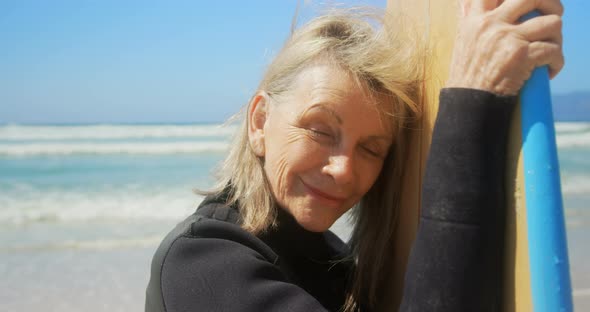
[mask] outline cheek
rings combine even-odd
[[[265,171],[275,194],[278,198],[288,196],[292,190],[298,175],[316,168],[320,168],[325,154],[325,148],[320,147],[317,143],[311,141],[299,130],[295,129],[281,134],[277,133],[273,136],[268,138],[268,143],[265,161]]]

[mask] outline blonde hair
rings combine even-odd
[[[360,302],[373,308],[377,303],[378,290],[384,288],[383,272],[391,261],[387,248],[394,233],[407,148],[407,128],[421,114],[418,101],[420,90],[424,49],[419,41],[412,40],[412,36],[401,37],[402,31],[391,32],[391,25],[385,25],[383,15],[372,9],[355,9],[333,11],[312,20],[300,28],[293,31],[282,49],[268,67],[258,89],[273,96],[285,94],[292,89],[294,80],[303,69],[319,62],[329,62],[347,71],[375,98],[389,107],[386,111],[394,126],[396,139],[385,161],[380,175],[370,190],[353,209],[354,228],[350,243],[357,266],[349,291],[345,311],[358,310]],[[256,156],[249,143],[247,118],[243,117],[242,123],[218,174],[218,183],[214,193],[229,189],[228,204],[237,206],[240,212],[242,229],[257,234],[275,226],[277,209],[270,186],[263,169],[264,160]],[[395,18],[390,18],[386,20],[401,25]],[[387,26],[376,29],[375,23]],[[244,109],[241,114],[246,115]]]

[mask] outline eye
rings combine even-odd
[[[331,137],[332,135],[326,131],[318,130],[319,129],[310,128],[312,129],[308,129],[315,135],[318,136]]]
[[[380,154],[367,147],[362,147],[365,152],[372,156],[376,157],[380,157]]]
[[[334,144],[337,140],[337,135],[331,127],[323,123],[313,123],[307,126],[303,129],[306,129],[310,137],[317,142],[321,144],[330,144],[328,145]]]
[[[381,159],[385,157],[383,156],[380,148],[375,147],[368,145],[362,145],[361,148],[366,154],[372,157],[379,158]]]
[[[330,131],[321,129],[314,128],[310,128],[308,129],[314,138],[322,139],[326,140],[327,139],[333,139],[334,137]]]

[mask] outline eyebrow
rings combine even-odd
[[[310,111],[314,109],[319,109],[327,113],[331,116],[342,126],[343,122],[341,118],[336,111],[329,107],[329,105],[323,102],[321,102],[312,105],[304,110],[298,117],[299,120],[304,117]],[[379,140],[392,141],[394,137],[387,135],[372,135],[367,137],[368,140]]]
[[[336,111],[332,109],[324,103],[316,103],[307,108],[300,114],[298,119],[300,119],[306,115],[310,111],[314,109],[319,109],[326,112],[330,115],[341,125],[343,122],[341,118]]]

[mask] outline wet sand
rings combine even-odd
[[[143,311],[145,296],[145,289],[149,276],[150,260],[158,244],[149,245],[90,248],[65,248],[44,250],[29,249],[6,251],[0,251],[0,311],[86,311],[90,312],[107,311]],[[568,231],[571,271],[576,311],[590,311],[590,278],[589,251],[586,247],[590,232],[589,228],[573,226]],[[348,228],[341,222],[335,225],[335,231],[344,236],[348,235]]]

